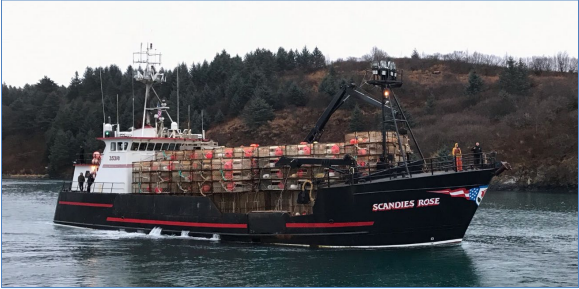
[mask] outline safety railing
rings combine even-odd
[[[92,183],[89,188],[88,182],[79,183],[78,181],[64,181],[61,190],[67,192],[76,192],[99,193],[125,193],[125,183],[119,182],[96,182]]]
[[[421,175],[430,175],[446,173],[469,171],[493,168],[496,168],[497,163],[496,158],[496,153],[484,153],[480,154],[467,154],[460,156],[441,156],[422,160],[412,161],[406,166],[401,162],[394,166],[386,163],[373,166],[361,166],[346,168],[329,168],[324,180],[326,186],[330,187],[331,185],[344,182],[348,184],[366,182],[370,182],[374,180],[387,178],[394,179],[401,177],[411,177]],[[338,179],[328,177],[330,171],[338,175]]]
[[[81,153],[77,154],[76,153],[74,163],[77,164],[92,164],[93,159],[93,155],[94,154],[90,153],[79,154]],[[104,154],[101,153],[100,156],[101,160],[103,158]]]

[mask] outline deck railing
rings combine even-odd
[[[125,193],[125,183],[119,182],[93,182],[90,188],[90,193]],[[81,192],[87,192],[88,184],[85,180],[81,189],[78,181],[64,181],[61,189],[62,191]]]
[[[465,154],[459,157],[455,156],[442,156],[420,160],[410,161],[407,166],[409,171],[406,170],[406,166],[402,162],[394,166],[387,164],[382,165],[386,168],[365,166],[360,166],[346,170],[334,170],[331,168],[327,171],[333,171],[341,176],[339,179],[333,179],[326,177],[325,182],[327,186],[341,182],[345,182],[350,184],[355,183],[370,182],[374,180],[386,178],[393,179],[400,177],[412,177],[418,175],[442,173],[469,171],[493,168],[496,168],[497,163],[496,158],[496,153],[483,153],[481,154]],[[326,176],[330,175],[326,172]]]

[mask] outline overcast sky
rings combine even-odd
[[[27,83],[35,83],[46,74],[59,84],[68,85],[76,70],[81,76],[87,66],[93,67],[117,64],[124,71],[132,61],[132,53],[138,51],[140,43],[152,42],[163,55],[163,66],[172,68],[180,62],[193,63],[211,59],[222,49],[241,56],[259,47],[277,51],[278,47],[301,49],[305,44],[311,50],[316,46],[331,59],[363,56],[375,45],[394,56],[409,56],[414,48],[426,53],[447,53],[457,50],[475,51],[503,56],[507,53],[515,56],[552,55],[559,51],[567,51],[570,56],[577,57],[578,45],[578,2],[572,2],[151,2],[6,2],[2,1],[2,81],[10,85],[21,86]]]

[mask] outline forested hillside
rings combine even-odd
[[[346,83],[362,84],[367,77],[371,59],[392,59],[404,73],[404,85],[395,91],[410,118],[417,138],[427,156],[446,153],[456,141],[466,150],[476,141],[480,141],[484,151],[496,151],[501,158],[510,162],[515,170],[504,175],[501,181],[519,186],[556,187],[577,187],[577,59],[570,59],[565,52],[552,57],[536,57],[524,59],[458,52],[445,55],[419,55],[415,50],[410,58],[389,58],[385,52],[376,48],[362,58],[339,59],[329,63],[318,48],[310,51],[305,47],[301,50],[286,50],[282,48],[275,52],[260,48],[242,57],[230,55],[224,50],[210,62],[197,63],[189,67],[185,63],[166,71],[167,82],[155,88],[156,92],[167,100],[174,117],[177,113],[177,74],[179,78],[180,127],[201,131],[201,110],[207,136],[225,145],[297,143],[306,135],[341,84]],[[119,101],[119,115],[122,131],[133,126],[133,111],[136,126],[142,117],[144,86],[132,81],[133,67],[123,69],[113,65],[103,68],[87,68],[82,74],[76,73],[66,87],[57,85],[48,77],[20,88],[2,84],[2,111],[3,173],[48,173],[55,178],[65,174],[82,144],[88,153],[103,145],[94,139],[101,134],[103,118],[101,95],[101,77],[106,116],[116,120],[117,94]],[[370,130],[379,128],[377,109],[351,100],[330,119],[323,141],[342,141],[344,133],[353,130]],[[380,93],[366,84],[362,88],[378,97]],[[192,112],[188,118],[188,106]]]

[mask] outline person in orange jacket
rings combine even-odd
[[[452,150],[452,154],[454,158],[455,158],[457,171],[462,171],[462,155],[461,150],[458,146],[458,143],[455,143],[454,147]]]

